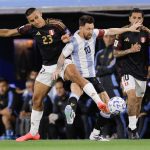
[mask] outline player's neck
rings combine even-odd
[[[84,37],[83,33],[79,31],[78,34],[83,40],[84,38]]]

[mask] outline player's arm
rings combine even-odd
[[[141,23],[137,22],[139,23],[136,23],[129,27],[125,28],[115,28],[105,29],[105,35],[114,35],[121,34],[125,32],[139,32],[138,28],[142,26]]]
[[[20,27],[13,29],[0,29],[0,37],[7,37],[16,36],[20,35],[27,34],[31,31],[29,30],[33,27],[29,24],[25,24],[27,25],[24,25]]]
[[[0,37],[7,37],[16,36],[20,35],[17,28],[15,29],[0,29]]]
[[[56,80],[57,79],[60,72],[64,64],[65,60],[66,57],[70,56],[73,51],[73,46],[71,42],[67,44],[63,49],[61,54],[58,59],[57,63],[57,67],[54,73],[53,74],[53,79]]]
[[[114,43],[114,52],[113,50],[114,57],[118,58],[116,57],[122,57],[127,55],[133,53],[139,52],[141,48],[141,45],[137,43],[133,44],[132,44],[130,48],[125,50],[122,50],[122,41],[123,43],[122,35],[121,35],[117,36],[117,37]]]
[[[141,29],[149,33],[150,35],[150,29],[144,26],[142,26]]]

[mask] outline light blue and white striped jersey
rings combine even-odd
[[[105,30],[94,29],[93,32],[92,37],[88,40],[86,40],[79,36],[79,31],[76,31],[72,38],[72,39],[64,48],[62,52],[65,57],[69,57],[67,56],[71,55],[72,60],[74,64],[75,64],[79,71],[82,76],[86,78],[95,77],[95,69],[94,60],[95,50],[96,38],[99,36],[103,37],[106,32]]]

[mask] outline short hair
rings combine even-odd
[[[80,17],[79,20],[79,26],[83,26],[87,23],[89,23],[90,24],[95,22],[94,18],[92,16],[86,15],[84,15]]]
[[[141,9],[137,8],[133,8],[130,12],[129,15],[131,18],[133,12],[134,13],[141,13],[143,18],[144,18],[144,13]]]
[[[38,10],[35,8],[30,8],[26,10],[25,15],[27,17],[32,14],[35,10]]]
[[[58,78],[55,83],[62,82],[60,83],[64,84],[64,82],[62,78]]]
[[[0,83],[3,82],[7,83],[8,85],[8,80],[6,78],[2,77],[0,77]]]

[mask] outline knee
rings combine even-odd
[[[83,93],[83,92],[79,85],[75,83],[72,83],[71,86],[71,92],[72,92],[78,96],[80,97]]]
[[[34,110],[41,110],[43,107],[42,97],[39,95],[33,95],[32,101]]]

